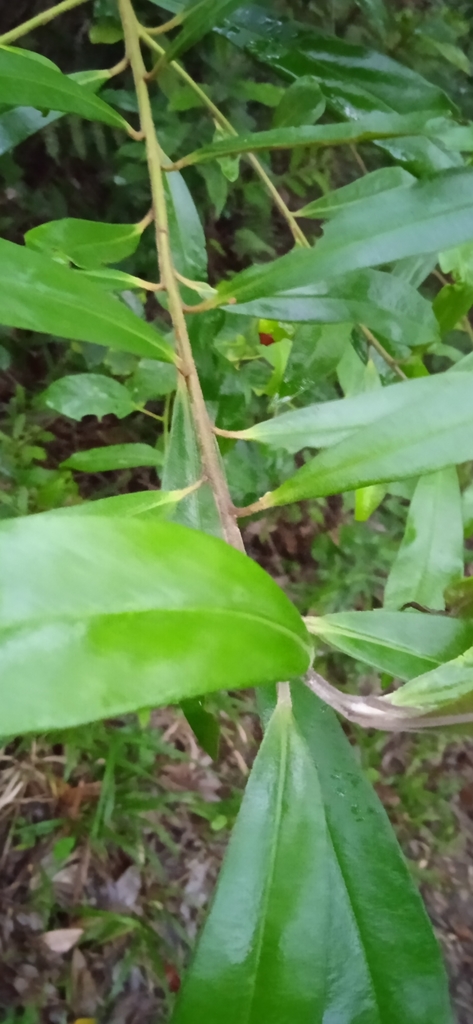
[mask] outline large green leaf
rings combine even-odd
[[[431,671],[411,680],[386,698],[391,703],[399,707],[413,707],[420,708],[424,714],[430,711],[434,713],[440,711],[444,714],[453,715],[469,713],[473,712],[473,647],[469,647],[463,654]]]
[[[0,103],[11,107],[30,106],[42,110],[76,114],[89,120],[103,122],[109,125],[127,130],[129,125],[122,116],[106,103],[69,77],[62,74],[58,68],[50,62],[44,63],[34,59],[28,51],[24,51],[0,47]]]
[[[388,263],[406,257],[435,252],[473,239],[473,170],[467,169],[444,173],[433,180],[417,182],[404,188],[376,195],[344,209],[326,224],[323,238],[311,249],[296,249],[268,264],[247,269],[219,287],[220,299],[232,296],[240,303],[322,281],[360,268]]]
[[[323,801],[330,845],[331,862],[328,880],[331,912],[325,937],[327,952],[327,981],[323,1021],[344,1024],[453,1024],[447,981],[439,949],[416,886],[412,879],[385,812],[372,788],[364,777],[354,754],[333,712],[298,682],[291,687],[295,719],[316,767]],[[294,1020],[289,1013],[281,1021]]]
[[[142,224],[110,224],[71,218],[63,219],[44,223],[26,233],[25,244],[30,248],[67,259],[79,267],[86,269],[97,268],[103,264],[119,262],[135,252],[140,240],[143,229]]]
[[[324,125],[303,125],[296,127],[282,127],[243,136],[235,136],[229,135],[199,149],[178,160],[175,165],[180,168],[213,160],[236,154],[274,149],[291,149],[300,147],[344,145],[410,134],[436,134],[436,119],[430,121],[421,115],[414,114],[402,115],[374,112],[355,122]]]
[[[325,1003],[326,969],[326,941],[331,897],[326,826],[317,775],[306,746],[294,722],[289,705],[282,704],[274,712],[252,770],[221,873],[214,901],[172,1019],[173,1024],[195,1024],[196,1020],[212,1024],[263,1024],[284,1024],[289,1021],[308,1022],[321,1021]]]
[[[419,478],[410,507],[404,537],[395,562],[389,575],[385,591],[384,604],[386,608],[400,608],[408,602],[415,602],[433,609],[445,609],[444,589],[454,580],[463,575],[463,522],[461,496],[457,472],[455,468],[450,467]]]
[[[0,530],[0,558],[2,566],[2,602],[0,614],[0,663],[3,689],[2,728],[4,735],[61,728],[146,707],[169,703],[221,688],[246,687],[305,672],[311,660],[310,641],[300,616],[275,583],[251,560],[215,538],[179,526],[134,519],[37,515],[2,523]]]
[[[375,430],[369,424],[328,450],[322,452],[299,469],[294,476],[263,498],[263,508],[351,490],[369,485],[423,475],[473,458],[473,379],[469,373],[442,374],[441,406],[439,402],[437,389],[426,388],[416,406],[406,406],[377,420]]]
[[[71,269],[25,247],[0,239],[0,323],[9,326],[48,333],[72,340],[86,341],[127,351],[144,357],[171,362],[175,360],[175,354],[160,332],[136,316],[123,304],[98,286]]]
[[[282,447],[294,453],[305,447],[323,448],[332,446],[389,414],[401,414],[404,406],[413,406],[431,396],[433,401],[442,402],[444,391],[444,379],[441,374],[427,378],[417,379],[368,391],[345,398],[311,405],[285,413],[237,433],[242,440],[253,440],[276,447]]]
[[[51,111],[47,114],[43,114],[33,107],[17,107],[0,113],[0,156],[14,148],[18,144],[48,125],[64,116],[61,112]],[[110,76],[109,71],[76,72],[69,77],[81,86],[95,92]]]
[[[332,217],[343,209],[369,197],[392,190],[405,187],[414,181],[413,176],[403,168],[394,166],[378,169],[332,192],[327,193],[318,199],[309,203],[297,211],[297,217],[315,218],[319,219]]]
[[[430,615],[412,611],[394,612],[377,610],[362,612],[343,612],[307,619],[307,624],[311,632],[330,645],[356,659],[402,679],[407,679],[435,668],[442,663],[458,656],[473,644],[473,624],[461,619]]]
[[[166,490],[189,487],[203,477],[202,461],[189,402],[187,389],[184,383],[179,382],[174,404],[170,435],[162,475],[162,486]],[[174,521],[218,537],[223,536],[217,508],[210,484],[206,482],[182,501],[176,509],[174,516]]]
[[[251,301],[225,307],[228,313],[241,314],[289,322],[304,322],[362,323],[389,339],[395,345],[414,346],[427,345],[439,339],[439,327],[431,305],[417,290],[396,276],[374,270],[365,270],[319,282]]]
[[[126,417],[136,410],[136,405],[132,400],[126,387],[114,379],[101,374],[86,373],[62,377],[53,383],[44,391],[40,397],[41,404],[73,419],[79,420],[88,415],[94,415],[100,418],[109,414],[113,414],[119,418]]]
[[[63,467],[90,473],[111,471],[146,466],[157,467],[163,465],[163,456],[162,452],[145,443],[122,443],[124,444],[110,445],[76,452],[61,463]]]

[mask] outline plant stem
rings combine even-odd
[[[62,0],[62,2],[51,8],[38,14],[0,37],[0,45],[7,45],[15,41],[36,28],[46,24],[60,15],[88,1],[86,0]]]
[[[359,325],[369,344],[374,348],[387,364],[400,379],[405,381],[409,379],[400,367],[395,359],[390,355],[379,341],[365,325],[361,324]]]
[[[296,243],[305,247],[311,246],[296,219],[287,206],[264,168],[256,156],[250,153],[244,155],[261,180],[276,206],[289,227]],[[194,92],[201,99],[202,104],[206,106],[215,121],[230,135],[237,136],[238,132],[202,89],[177,61],[172,61],[169,66]],[[167,52],[152,39],[149,33],[143,26],[139,26],[139,33],[144,42],[153,50],[162,56]]]
[[[212,488],[225,540],[240,550],[244,550],[225,476],[221,466],[220,456],[206,407],[194,361],[171,252],[164,182],[161,167],[161,152],[153,120],[146,78],[147,74],[140,47],[139,26],[130,0],[118,0],[127,51],[133,74],[139,109],[141,127],[145,139],[153,204],[160,280],[166,287],[170,312],[181,362],[180,371],[183,375],[190,398],[194,423],[201,453],[204,472]]]

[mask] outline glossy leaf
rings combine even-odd
[[[162,476],[162,487],[166,490],[172,490],[189,486],[202,479],[203,473],[201,457],[189,404],[188,394],[185,385],[181,382],[178,387],[174,403],[171,429]],[[192,493],[177,507],[174,517],[174,521],[218,537],[222,536],[221,525],[213,493],[209,485],[206,481],[198,490]]]
[[[326,883],[330,893],[330,915],[325,936],[327,963],[323,1017],[311,1018],[339,1024],[398,1024],[403,1021],[413,1024],[452,1024],[447,980],[439,949],[421,899],[383,807],[364,776],[353,751],[332,710],[322,703],[301,684],[291,686],[295,719],[309,750],[317,771],[329,836],[330,866]],[[280,1020],[291,1020],[290,1014]]]
[[[419,479],[409,510],[403,541],[387,581],[384,602],[386,608],[400,608],[408,602],[415,602],[429,608],[443,610],[445,606],[444,589],[455,579],[463,575],[463,525],[461,496],[457,472],[455,468],[447,468]]]
[[[0,663],[3,683],[2,728],[5,735],[58,729],[151,706],[162,705],[222,688],[246,687],[277,680],[280,673],[290,676],[306,671],[310,660],[310,641],[299,615],[275,583],[255,563],[223,542],[177,525],[145,521],[39,515],[3,522],[0,529],[0,558],[2,565],[2,604],[0,614]]]
[[[106,293],[98,286],[71,269],[25,247],[0,239],[0,323],[7,326],[48,333],[72,340],[85,341],[130,352],[145,357],[172,362],[175,358],[173,350],[157,330],[133,314],[125,305]]]
[[[473,712],[473,647],[469,647],[463,654],[431,671],[411,680],[388,697],[389,702],[399,707],[416,707],[422,709],[424,714],[430,711],[453,715]]]
[[[416,114],[402,115],[374,112],[355,122],[324,125],[310,125],[304,124],[298,127],[282,127],[243,136],[228,135],[187,155],[178,161],[178,167],[184,167],[241,153],[275,149],[291,149],[300,147],[344,145],[411,134],[436,134],[436,120],[431,121]]]
[[[128,126],[126,120],[103,100],[84,89],[70,77],[63,75],[57,67],[50,62],[45,63],[35,60],[28,51],[0,47],[0,103],[11,107],[30,106],[41,110],[73,113],[89,120],[102,122],[111,126],[127,130]]]
[[[257,441],[276,447],[282,447],[293,453],[304,447],[324,448],[334,445],[362,429],[390,414],[397,414],[402,418],[403,407],[415,406],[429,396],[440,403],[444,392],[444,377],[439,375],[424,379],[409,381],[357,394],[352,394],[347,398],[314,404],[282,414],[270,420],[264,421],[238,433],[240,439]]]
[[[325,226],[324,236],[313,249],[295,249],[271,263],[247,269],[219,287],[219,297],[234,296],[239,303],[274,294],[280,291],[310,285],[353,270],[390,262],[412,256],[438,251],[440,240],[443,247],[454,246],[473,238],[473,170],[466,170],[444,173],[433,180],[416,182],[408,187],[371,197],[343,210]]]
[[[32,107],[17,107],[0,113],[0,156],[14,148],[18,144],[48,125],[59,119],[64,115],[60,112],[54,111],[44,114]],[[95,71],[93,72],[78,72],[68,76],[82,87],[94,92],[110,77],[108,71]]]
[[[182,275],[192,280],[207,281],[207,256],[205,235],[195,203],[184,179],[179,173],[174,173],[165,178],[165,187],[171,246],[174,262],[177,269]],[[195,293],[187,289],[187,294],[190,304],[195,303],[196,299]]]
[[[314,124],[323,115],[325,108],[325,99],[316,78],[310,75],[297,78],[285,91],[278,105],[275,109],[273,117],[273,128]]]
[[[172,1018],[173,1024],[193,1024],[197,1020],[211,1023],[224,1020],[231,1024],[266,1022],[278,1024],[291,1020],[308,1022],[321,1020],[324,1006],[326,977],[326,937],[329,909],[328,839],[316,771],[287,705],[279,705],[272,716],[248,782],[240,812],[234,828],[211,909]]]
[[[175,39],[171,44],[166,55],[167,62],[174,60],[232,13],[237,7],[241,6],[241,0],[190,0],[179,12],[183,21],[183,26]]]
[[[119,418],[123,418],[136,410],[136,405],[132,400],[126,387],[115,380],[102,374],[86,373],[63,377],[53,383],[44,391],[40,397],[41,404],[73,419],[79,420],[88,415],[93,415],[101,418],[106,415],[113,414]]]
[[[89,473],[102,472],[146,466],[162,467],[164,459],[163,453],[147,444],[141,443],[123,443],[125,444],[110,445],[76,452],[67,459],[62,462],[61,466],[67,468]]]
[[[395,345],[414,346],[427,345],[439,339],[439,327],[430,302],[423,298],[416,289],[393,275],[373,270],[365,270],[287,291],[279,292],[268,297],[225,307],[226,312],[291,322],[363,323],[377,333],[381,333]]]
[[[143,228],[141,224],[109,224],[71,218],[65,218],[60,220],[44,223],[26,233],[25,244],[30,248],[69,260],[79,267],[86,269],[93,269],[103,264],[119,262],[135,252],[140,240]]]
[[[122,494],[107,498],[97,499],[63,507],[39,514],[51,516],[101,516],[117,518],[126,518],[137,516],[153,519],[166,518],[172,514],[178,502],[187,496],[187,489],[173,491],[153,490]]]
[[[377,669],[402,679],[407,679],[432,669],[464,652],[473,642],[473,624],[464,620],[426,614],[414,611],[396,612],[378,610],[362,612],[353,611],[331,614],[306,620],[309,630],[322,640],[344,653]]]
[[[296,212],[298,217],[314,218],[319,219],[332,217],[346,207],[351,207],[360,201],[372,196],[405,187],[413,183],[415,179],[409,172],[400,167],[394,166],[378,169],[350,183],[311,202]]]
[[[368,425],[329,450],[321,453],[297,471],[295,475],[263,499],[265,507],[351,490],[372,484],[388,482],[426,474],[473,458],[473,381],[469,373],[442,374],[442,403],[439,407],[436,389],[425,388],[422,397],[416,406],[404,406],[401,412],[390,413],[377,420],[375,432]],[[430,384],[430,378],[424,378],[426,384]]]

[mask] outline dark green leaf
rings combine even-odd
[[[128,126],[125,119],[102,100],[83,88],[71,78],[64,75],[51,62],[45,63],[33,59],[29,51],[15,50],[0,46],[0,103],[13,107],[22,106],[31,106],[41,110],[74,113],[89,120],[103,122],[109,125],[127,130]]]
[[[387,482],[426,474],[473,458],[473,382],[470,374],[456,373],[442,375],[441,406],[436,388],[430,388],[430,378],[424,378],[426,386],[417,406],[404,406],[401,411],[388,414],[377,420],[375,432],[368,426],[312,459],[291,478],[263,499],[263,506],[268,507],[355,489],[371,484]]]
[[[223,542],[183,527],[135,519],[38,515],[2,522],[0,532],[3,601],[0,623],[0,660],[3,688],[2,733],[13,735],[66,727],[143,708],[177,701],[222,688],[246,687],[278,680],[280,672],[290,677],[307,671],[311,656],[310,641],[300,616],[276,584],[255,563]]]
[[[210,713],[205,707],[203,700],[198,698],[193,699],[181,702],[181,706],[186,718],[194,733],[198,742],[204,751],[214,760],[218,757],[220,734],[220,728],[218,720],[215,714]]]
[[[176,359],[173,350],[158,331],[136,316],[123,304],[77,272],[25,247],[0,239],[0,323],[8,326],[49,333],[68,339],[91,342],[124,350],[145,357],[172,362]]]
[[[228,135],[181,158],[177,163],[177,167],[184,167],[236,154],[274,149],[290,149],[301,147],[342,145],[412,134],[436,134],[436,120],[431,121],[418,114],[402,115],[374,112],[355,122],[324,125],[302,125],[298,127],[283,127],[255,133],[245,136]]]
[[[279,705],[272,717],[254,765],[224,863],[212,907],[172,1019],[174,1024],[195,1024],[196,1020],[212,1024],[225,1020],[229,1024],[282,1024],[287,1021],[321,1021],[324,1004],[326,979],[325,954],[329,909],[328,848],[323,808],[315,768],[287,705]]]
[[[207,256],[205,235],[195,203],[184,179],[179,173],[174,173],[165,178],[165,186],[171,248],[176,269],[184,276],[192,280],[207,281]],[[183,293],[183,297],[190,304],[195,303],[197,295],[188,288]]]
[[[179,14],[182,14],[183,26],[175,39],[171,44],[166,55],[167,62],[174,60],[232,13],[237,7],[241,6],[241,0],[190,0],[187,4],[179,9]]]
[[[381,333],[395,345],[414,346],[427,345],[439,339],[439,329],[431,304],[410,285],[391,274],[373,270],[366,270],[316,283],[251,301],[225,307],[227,312],[290,322],[363,323],[377,333]]]
[[[278,128],[292,126],[308,125],[316,123],[325,111],[325,100],[317,80],[314,76],[306,75],[295,80],[284,93],[274,113],[273,120],[273,127]]]
[[[291,687],[296,722],[306,742],[317,771],[327,825],[331,861],[326,884],[330,892],[331,911],[325,935],[327,962],[323,1020],[341,1024],[401,1024],[452,1024],[447,981],[439,949],[416,886],[412,879],[385,812],[374,791],[365,778],[333,712],[299,683]],[[280,1020],[291,1020],[290,1014]]]
[[[144,443],[131,443],[125,444],[110,445],[77,452],[72,455],[61,464],[64,467],[79,471],[92,473],[146,466],[161,466],[163,462],[163,456],[162,452]]]
[[[25,236],[25,244],[30,248],[70,260],[79,267],[86,269],[93,269],[103,264],[119,262],[135,252],[140,240],[143,229],[142,224],[110,224],[70,218],[45,223],[27,232]]]
[[[112,378],[100,374],[86,373],[63,377],[52,383],[40,397],[41,404],[73,419],[79,420],[88,415],[94,415],[100,418],[109,414],[114,414],[120,419],[135,411],[136,406],[130,397],[129,391],[121,384]]]
[[[162,486],[166,491],[190,486],[202,478],[203,474],[201,457],[189,404],[187,389],[181,381],[176,394],[174,404],[171,429],[162,476]],[[192,493],[179,504],[174,515],[174,521],[218,537],[223,536],[217,508],[211,487],[205,482],[198,490]]]
[[[414,602],[433,609],[445,609],[444,590],[453,580],[463,575],[463,525],[461,496],[457,472],[453,467],[419,478],[409,510],[403,541],[387,581],[384,602],[386,608],[400,608],[409,602]]]
[[[243,271],[219,288],[220,298],[234,296],[240,303],[322,281],[356,269],[391,262],[405,257],[437,252],[441,244],[443,249],[473,239],[473,171],[469,169],[444,173],[431,181],[417,182],[402,189],[376,195],[343,210],[325,226],[324,236],[313,249],[295,249],[272,263]]]
[[[296,212],[297,216],[320,219],[332,217],[346,207],[350,207],[368,197],[407,186],[414,182],[413,176],[408,172],[400,167],[395,166],[378,169],[308,204]]]
[[[453,284],[444,286],[435,298],[433,305],[433,309],[438,321],[440,329],[442,335],[447,333],[454,329],[459,322],[469,311],[473,303],[473,288],[472,284]]]
[[[460,619],[437,616],[412,611],[392,612],[379,610],[362,612],[343,612],[306,620],[311,632],[330,645],[356,659],[401,679],[407,679],[432,669],[464,652],[473,642],[473,624]]]

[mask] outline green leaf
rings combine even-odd
[[[164,396],[176,390],[177,386],[177,372],[174,365],[161,363],[155,360],[143,359],[138,364],[133,374],[128,380],[126,386],[130,393],[134,402],[141,405],[152,399]]]
[[[72,340],[84,341],[127,351],[140,356],[172,362],[176,359],[173,350],[157,330],[133,314],[125,305],[106,293],[103,289],[71,269],[25,247],[0,239],[0,323],[7,326],[48,333]]]
[[[244,440],[253,440],[276,447],[282,447],[293,453],[305,447],[324,448],[334,445],[390,414],[397,414],[402,418],[403,407],[416,406],[428,396],[432,396],[432,401],[442,402],[444,393],[444,378],[442,374],[428,378],[413,380],[357,394],[346,398],[319,403],[285,413],[239,432],[238,436]]]
[[[287,88],[274,112],[273,121],[273,127],[278,128],[292,126],[311,125],[318,121],[325,109],[325,99],[315,76],[307,75],[297,79]]]
[[[40,397],[41,404],[75,420],[79,420],[88,415],[93,415],[101,418],[106,415],[113,414],[119,418],[127,416],[136,410],[136,406],[130,397],[129,390],[114,379],[101,374],[85,373],[62,377],[53,383],[44,391]]]
[[[384,416],[376,421],[376,431],[368,426],[312,459],[276,490],[265,496],[262,505],[266,507],[347,491],[372,484],[393,481],[426,474],[473,458],[473,432],[472,379],[468,373],[442,374],[443,387],[439,393],[436,388],[425,387],[418,404]],[[416,382],[430,385],[431,379],[426,377]]]
[[[353,751],[333,712],[298,682],[291,687],[295,719],[309,750],[318,775],[329,839],[330,862],[326,884],[330,897],[330,914],[325,933],[327,965],[323,1021],[341,1024],[398,1024],[452,1024],[447,981],[439,949],[421,899],[382,805],[364,776]],[[305,1018],[312,1021],[322,1020],[321,1016]],[[295,1019],[289,1014],[280,1021]]]
[[[298,127],[283,127],[241,136],[228,135],[191,153],[177,161],[177,168],[189,166],[224,157],[247,152],[276,149],[291,149],[299,147],[324,146],[333,146],[356,143],[411,134],[437,134],[437,119],[432,121],[416,114],[402,115],[374,112],[355,122],[324,125],[310,125],[304,124]]]
[[[452,715],[468,713],[473,710],[473,647],[469,647],[463,654],[433,670],[411,680],[386,698],[390,703],[400,707],[418,707],[425,713],[442,711],[442,713]]]
[[[321,1021],[324,1003],[326,979],[326,930],[329,925],[328,845],[322,802],[315,768],[287,705],[279,705],[272,716],[250,776],[209,915],[188,973],[171,1024],[195,1024],[196,1020],[212,1024],[225,1020],[229,1024],[294,1021]]]
[[[163,489],[172,490],[190,486],[202,478],[203,474],[201,456],[197,440],[186,385],[179,382],[174,404],[170,436],[168,443],[161,481]],[[221,524],[212,490],[206,481],[198,490],[192,493],[177,507],[174,517],[174,521],[218,537],[222,536]]]
[[[447,468],[419,479],[410,507],[403,540],[386,585],[384,604],[386,608],[400,608],[409,602],[415,602],[429,608],[443,610],[445,606],[444,590],[453,580],[463,575],[463,525],[461,496],[457,472],[454,468]]]
[[[34,108],[26,106],[4,111],[0,116],[0,156],[14,148],[18,144],[48,125],[61,118],[63,114],[56,111],[52,111],[44,115]],[[110,77],[108,71],[99,71],[89,72],[78,72],[68,76],[83,88],[87,88],[90,92],[94,92]]]
[[[109,224],[71,218],[65,218],[60,220],[48,222],[30,230],[25,235],[25,244],[30,248],[69,260],[79,267],[86,269],[93,269],[103,264],[119,262],[135,252],[140,240],[143,229],[142,224]]]
[[[473,286],[470,284],[455,284],[451,285],[445,285],[436,296],[433,305],[433,309],[438,321],[441,334],[443,335],[453,330],[462,318],[467,315],[473,303]]]
[[[85,90],[71,78],[62,74],[58,68],[50,62],[46,64],[33,59],[29,51],[15,50],[0,46],[0,103],[11,107],[22,106],[31,106],[41,110],[73,113],[89,120],[102,122],[111,126],[128,130],[128,125],[125,119],[104,101]]]
[[[306,623],[311,632],[330,645],[356,659],[399,678],[406,679],[436,667],[440,664],[463,653],[473,642],[473,623],[458,619],[430,615],[412,611],[398,612],[378,610],[362,612],[344,612],[306,619]]]
[[[55,509],[38,514],[52,516],[77,516],[101,516],[117,518],[126,518],[134,516],[146,517],[152,519],[165,518],[171,515],[177,503],[187,496],[188,490],[184,489],[169,492],[158,490],[151,490],[117,495],[109,498],[97,499]]]
[[[161,466],[163,462],[163,456],[162,452],[145,443],[130,443],[124,444],[110,445],[77,452],[61,463],[62,467],[90,473],[101,472],[147,466]]]
[[[473,239],[473,171],[468,169],[445,173],[432,180],[417,182],[402,189],[376,195],[340,212],[325,226],[324,237],[312,249],[295,249],[271,263],[247,269],[219,287],[220,299],[232,296],[240,303],[322,281],[360,268],[382,264],[425,253],[437,252],[440,244],[443,249]]]
[[[174,60],[230,15],[237,7],[241,6],[241,0],[191,0],[178,10],[184,23],[182,28],[167,50],[166,57],[167,63]]]
[[[112,17],[104,17],[92,24],[89,30],[89,39],[92,44],[113,44],[119,41],[123,38],[123,29],[120,22],[116,19]]]
[[[251,560],[217,539],[174,525],[147,521],[37,515],[2,522],[0,529],[3,601],[0,622],[0,663],[3,683],[2,728],[4,735],[63,728],[148,707],[171,703],[224,687],[232,689],[276,681],[281,673],[289,677],[306,672],[311,658],[310,640],[298,613],[271,578]]]
[[[402,168],[394,166],[379,169],[368,174],[308,204],[297,211],[297,217],[315,218],[319,219],[332,217],[344,208],[352,206],[360,201],[372,196],[412,184],[415,180],[411,174]]]
[[[204,751],[214,760],[218,758],[220,735],[220,727],[217,717],[206,709],[203,700],[199,698],[193,699],[181,702],[181,706],[186,718],[194,733],[198,742]]]
[[[469,243],[444,251],[439,254],[439,262],[441,270],[445,274],[451,273],[456,281],[473,286],[473,243]]]
[[[207,256],[205,235],[195,203],[184,179],[179,173],[174,173],[165,177],[164,183],[169,226],[171,248],[175,267],[184,276],[191,280],[202,281],[207,281]],[[182,293],[184,300],[191,304],[196,303],[196,295],[192,290],[183,288]]]
[[[392,274],[374,270],[365,270],[319,282],[243,303],[234,304],[224,307],[227,312],[290,322],[363,323],[377,333],[381,333],[395,345],[412,346],[428,345],[439,339],[439,327],[431,305],[416,289]]]

